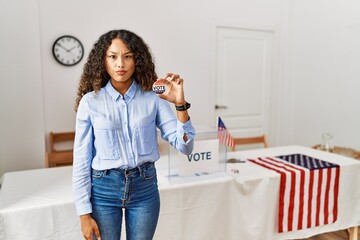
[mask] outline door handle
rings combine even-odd
[[[221,105],[215,105],[215,109],[227,109],[227,106]]]

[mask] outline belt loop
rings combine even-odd
[[[142,170],[142,165],[138,166],[137,167],[139,171],[139,175],[142,176],[143,171]]]

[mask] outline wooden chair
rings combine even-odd
[[[264,135],[251,137],[238,138],[234,138],[235,147],[232,148],[232,151],[236,151],[236,146],[239,145],[245,145],[256,144],[260,144],[264,146],[266,149],[268,146],[268,145],[265,133]]]
[[[57,133],[51,132],[49,134],[49,141],[50,145],[49,146],[50,150],[49,151],[45,153],[45,167],[54,167],[72,165],[73,159],[73,143],[75,136],[75,132],[61,132]],[[62,147],[61,150],[57,148]],[[66,147],[65,149],[63,148]]]

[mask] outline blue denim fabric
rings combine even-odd
[[[102,240],[119,240],[121,235],[122,209],[125,209],[125,223],[127,240],[152,240],[155,231],[158,219],[160,207],[160,201],[157,180],[156,170],[154,164],[149,162],[139,167],[128,169],[92,170],[92,194],[91,201],[93,210],[92,215],[99,227]]]

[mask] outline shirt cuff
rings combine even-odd
[[[76,210],[78,215],[80,216],[81,215],[92,213],[92,208],[91,203],[90,205],[76,206]]]
[[[190,132],[193,131],[193,127],[191,123],[190,116],[189,119],[187,122],[183,123],[178,120],[177,121],[177,129],[178,137],[181,143],[185,144],[189,143],[192,139]],[[186,142],[185,142],[183,138],[184,134],[186,134],[188,139]]]

